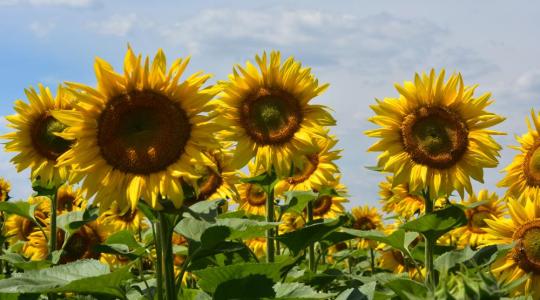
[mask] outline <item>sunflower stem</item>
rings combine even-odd
[[[314,243],[309,244],[308,253],[308,263],[309,269],[311,272],[315,272],[315,254]],[[309,201],[307,205],[307,219],[309,225],[313,222],[313,202]]]
[[[172,230],[164,212],[158,210],[158,220],[159,228],[158,232],[161,246],[162,256],[162,270],[164,277],[166,296],[167,294],[166,300],[172,300],[176,299],[174,268],[174,257],[172,251]]]
[[[157,292],[157,296],[158,300],[164,300],[163,293],[163,283],[162,260],[162,250],[160,238],[157,235],[156,231],[160,231],[160,228],[159,221],[156,222],[152,224],[152,229],[156,251],[156,270]]]
[[[267,262],[271,263],[275,261],[275,249],[274,232],[274,228],[269,228],[271,229],[267,229],[266,234]],[[274,188],[273,186],[268,189],[267,193],[266,210],[266,222],[274,222]]]
[[[426,271],[425,284],[432,292],[434,289],[435,282],[434,277],[433,252],[436,240],[431,237],[427,235],[424,235],[425,239],[425,263]],[[434,208],[433,207],[433,202],[430,196],[429,189],[424,192],[425,208],[425,214],[427,215],[433,212]]]
[[[370,260],[371,260],[370,262],[372,275],[375,274],[375,257],[373,248],[370,247]]]
[[[51,196],[50,194],[49,196],[51,203],[50,227],[49,248],[49,256],[52,257],[53,253],[56,249],[57,241],[57,205],[56,196],[57,190],[56,188],[54,192]]]

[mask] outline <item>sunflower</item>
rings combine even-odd
[[[120,207],[117,203],[113,203],[109,209],[101,213],[98,219],[99,224],[103,227],[105,232],[113,233],[124,230],[127,230],[133,233],[137,233],[144,225],[144,216],[142,212],[136,208],[131,210],[131,207]]]
[[[214,88],[199,90],[210,76],[197,73],[180,83],[179,79],[187,65],[188,59],[177,59],[167,71],[165,54],[160,49],[150,65],[148,57],[141,65],[142,56],[136,56],[129,47],[125,59],[123,75],[116,73],[107,62],[97,58],[95,65],[98,85],[97,89],[76,83],[66,83],[78,101],[74,104],[75,110],[55,112],[54,116],[69,127],[60,135],[65,139],[77,141],[72,148],[58,158],[61,166],[74,165],[76,174],[69,179],[74,182],[82,180],[82,188],[90,199],[95,194],[95,202],[105,209],[109,207],[112,201],[117,201],[122,206],[129,206],[134,210],[140,198],[156,209],[163,209],[160,200],[169,199],[177,209],[182,205],[184,194],[179,178],[192,176],[192,166],[198,164],[213,165],[204,150],[213,148],[216,143],[212,133],[220,129],[215,123],[211,123],[213,106],[208,103],[218,91]]]
[[[256,237],[258,238],[249,239],[245,241],[246,244],[253,252],[258,258],[264,257],[266,254],[266,238],[262,237]]]
[[[456,229],[451,232],[452,235],[456,240],[459,246],[463,247],[469,245],[475,247],[483,245],[487,236],[485,229],[487,219],[502,218],[505,214],[505,208],[502,199],[499,199],[496,193],[489,193],[487,190],[483,189],[479,191],[478,196],[474,195],[471,195],[468,200],[463,202],[464,205],[471,205],[480,202],[484,202],[483,204],[476,206],[465,211],[468,221],[467,225]]]
[[[278,228],[279,235],[285,234],[286,233],[295,231],[301,228],[305,225],[305,220],[302,215],[297,213],[291,212],[285,212],[281,218],[281,222]]]
[[[379,260],[379,267],[393,272],[394,273],[398,274],[406,272],[408,273],[411,279],[419,280],[421,278],[420,274],[418,270],[410,258],[404,256],[402,252],[395,249],[390,248],[388,249],[382,250]]]
[[[198,189],[194,198],[187,198],[185,204],[189,206],[197,202],[208,200],[218,200],[223,199],[237,201],[239,196],[235,186],[239,181],[239,172],[230,165],[231,155],[227,150],[214,150],[208,155],[211,159],[215,166],[215,169],[207,166],[202,165],[195,167],[195,174],[201,177],[196,179],[196,182],[189,183]]]
[[[338,243],[329,247],[326,254],[326,258],[328,262],[328,263],[333,264],[337,262],[335,258],[335,255],[340,252],[344,250],[348,249],[348,247],[347,243],[343,242],[339,242],[341,243]],[[347,263],[348,263],[346,259],[344,262]]]
[[[301,165],[294,165],[293,175],[281,180],[276,186],[276,194],[282,194],[283,191],[291,190],[306,191],[317,191],[326,186],[330,186],[336,183],[337,179],[336,177],[339,172],[339,167],[333,162],[341,157],[339,154],[342,150],[331,150],[338,141],[330,135],[324,139],[316,139],[317,147],[317,151],[309,154],[305,154]]]
[[[536,115],[533,109],[531,112],[531,120],[534,126],[533,127],[528,119],[526,120],[528,132],[516,139],[520,145],[511,148],[521,152],[515,156],[513,161],[503,170],[507,173],[504,179],[498,183],[498,187],[507,187],[506,196],[519,198],[523,199],[522,194],[527,198],[540,198],[540,115]]]
[[[375,207],[370,207],[366,205],[362,207],[353,207],[352,210],[353,221],[352,226],[354,229],[361,230],[379,230],[383,228],[382,218],[378,211]],[[365,239],[360,239],[358,243],[358,248],[361,249],[371,248],[375,248],[376,244],[375,242]]]
[[[74,189],[72,185],[65,184],[58,188],[56,195],[57,209],[59,215],[68,212],[82,210],[86,208],[87,204],[87,200],[82,196],[82,192],[78,189]]]
[[[497,166],[500,147],[491,136],[501,133],[487,128],[503,121],[504,118],[484,110],[491,102],[489,92],[477,98],[473,97],[476,86],[464,86],[461,74],[452,74],[446,83],[444,82],[445,74],[444,69],[437,77],[433,69],[429,75],[424,74],[420,76],[416,73],[414,82],[405,82],[403,86],[395,85],[401,97],[384,99],[371,106],[376,115],[369,120],[382,128],[366,131],[367,136],[381,138],[367,150],[383,152],[378,159],[378,166],[384,170],[394,174],[394,185],[408,182],[411,193],[417,193],[428,187],[431,197],[446,196],[456,189],[463,198],[464,190],[472,194],[471,178],[483,182],[483,168],[492,168]]]
[[[498,217],[493,219],[484,219],[487,225],[484,229],[489,236],[486,240],[488,244],[515,244],[515,246],[504,256],[495,261],[492,266],[492,272],[504,283],[509,283],[525,276],[529,275],[528,279],[513,291],[513,295],[531,295],[535,299],[540,299],[540,242],[540,201],[531,199],[517,200],[510,198],[507,203],[508,210],[511,218]]]
[[[264,216],[266,213],[266,202],[267,196],[263,189],[259,185],[255,184],[247,183],[242,183],[237,186],[239,194],[238,203],[238,210],[242,210],[248,214],[256,215],[260,215]]]
[[[325,133],[323,126],[335,125],[335,121],[324,106],[310,104],[311,100],[323,92],[329,86],[325,84],[320,86],[309,68],[305,68],[291,57],[282,63],[280,52],[272,52],[268,58],[266,53],[255,58],[260,71],[248,61],[246,68],[237,66],[229,77],[229,82],[221,82],[224,91],[218,101],[220,105],[219,122],[229,129],[222,134],[226,140],[237,142],[234,152],[233,164],[238,167],[246,165],[251,158],[255,157],[256,169],[270,170],[274,168],[278,175],[289,176],[292,164],[301,165],[304,158],[300,153],[315,153],[317,146],[313,137],[324,137]]]
[[[66,180],[69,166],[56,166],[59,156],[70,149],[72,142],[58,136],[67,126],[52,115],[56,111],[71,108],[70,103],[71,98],[62,87],[58,88],[56,97],[52,96],[49,89],[39,84],[39,93],[33,88],[26,89],[25,92],[30,104],[17,100],[14,107],[17,114],[5,117],[10,122],[8,126],[16,130],[1,137],[9,141],[5,145],[5,151],[10,152],[20,152],[10,160],[15,164],[18,172],[31,167],[31,179],[39,179],[44,185],[52,184],[56,185]]]
[[[31,234],[36,231],[40,231],[39,226],[43,228],[47,227],[50,221],[50,210],[51,212],[50,200],[48,197],[40,196],[35,197],[31,197],[27,200],[31,205],[35,205],[34,216],[39,225],[24,217],[17,215],[10,215],[7,219],[4,225],[5,236],[7,236],[9,244],[13,245],[18,241],[28,241]]]
[[[336,183],[334,188],[338,195],[324,195],[320,196],[315,200],[313,202],[313,215],[314,219],[331,219],[338,218],[339,216],[344,214],[345,210],[342,204],[349,201],[342,195],[346,195],[347,193],[346,187],[340,183]]]
[[[11,190],[11,186],[9,182],[3,178],[0,178],[0,202],[1,202],[7,201],[10,197],[9,198],[9,193]]]

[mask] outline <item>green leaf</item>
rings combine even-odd
[[[247,300],[268,298],[275,299],[275,292],[273,288],[274,281],[264,275],[256,274],[252,274],[241,278],[231,279],[218,285],[214,293],[213,299],[218,300],[241,299]]]
[[[306,285],[302,283],[294,282],[287,283],[277,283],[273,286],[275,293],[275,299],[285,299],[289,300],[302,299],[328,299],[334,296],[335,294],[320,293],[311,287]]]
[[[226,200],[220,199],[222,200],[201,201],[194,204],[187,208],[188,212],[183,214],[184,217],[191,217],[191,218],[195,217],[199,219],[202,219],[210,221],[214,220],[219,214],[219,208],[225,204]]]
[[[97,215],[90,214],[85,211],[71,211],[58,216],[57,217],[57,226],[66,232],[71,235],[79,230],[83,226],[88,223],[97,219]]]
[[[275,185],[279,180],[275,172],[273,170],[269,172],[265,172],[257,176],[246,178],[241,178],[240,181],[244,183],[256,184],[258,185],[268,194],[272,191]]]
[[[216,219],[216,223],[210,223],[200,220],[189,218],[184,218],[175,228],[176,232],[181,234],[190,240],[201,241],[202,234],[208,229],[215,226],[226,227],[230,230],[230,234],[227,238],[228,240],[241,239],[246,239],[264,236],[267,229],[276,227],[280,224],[277,222],[271,222],[257,221],[249,219],[240,219],[234,218]]]
[[[293,254],[294,255],[298,255],[300,252],[311,244],[320,240],[329,234],[333,232],[338,229],[341,225],[345,223],[348,218],[344,216],[341,216],[337,219],[324,220],[323,222],[311,224],[304,227],[298,230],[292,232],[286,233],[277,237],[277,240],[286,245]]]
[[[110,274],[108,266],[102,264],[96,260],[80,260],[72,263],[57,266],[47,269],[28,271],[24,273],[15,273],[11,278],[0,280],[0,293],[41,293],[70,292],[109,295],[121,298],[125,298],[120,285],[124,282],[132,277],[129,271],[129,265]]]
[[[368,231],[357,230],[355,229],[345,228],[341,231],[359,237],[384,243],[392,247],[401,251],[406,254],[410,257],[412,257],[411,253],[408,248],[411,243],[418,237],[418,233],[414,232],[406,232],[402,229],[397,230],[388,236],[381,232],[372,230]]]
[[[334,300],[366,300],[368,299],[366,295],[365,295],[356,288],[349,288],[338,295],[338,297]]]
[[[137,208],[153,223],[157,222],[158,219],[156,214],[155,212],[146,202],[142,201],[138,201]]]
[[[145,254],[145,248],[136,240],[131,232],[127,230],[122,230],[111,235],[107,239],[103,244],[98,246],[98,251],[108,253],[118,254],[126,256],[130,259],[133,260],[140,256]]]
[[[25,218],[31,220],[35,222],[34,215],[34,209],[36,205],[31,205],[30,203],[22,201],[18,201],[14,202],[0,202],[0,210],[9,214],[14,214]]]
[[[231,234],[231,230],[226,226],[212,226],[204,231],[201,236],[200,240],[203,248],[212,249],[216,247],[220,243],[225,241]]]
[[[434,267],[442,276],[446,276],[451,269],[458,264],[463,263],[466,261],[471,259],[477,253],[470,248],[471,247],[466,247],[465,249],[447,252],[438,257],[434,261]]]
[[[400,279],[393,280],[386,283],[384,285],[389,288],[401,298],[399,299],[409,299],[413,300],[418,299],[428,299],[428,289],[422,284],[416,281],[404,278],[398,278]]]
[[[283,213],[288,212],[294,212],[300,214],[302,214],[304,210],[309,202],[317,199],[318,195],[311,191],[289,191],[285,192],[286,200],[286,204],[283,208]]]
[[[467,218],[462,208],[452,205],[445,208],[423,216],[417,219],[405,223],[401,228],[411,231],[422,233],[427,237],[432,239],[436,239],[453,229],[467,224]]]
[[[28,260],[20,254],[7,252],[0,256],[0,259],[6,261],[10,263],[17,268],[27,271],[28,270],[35,270],[47,268],[51,266],[51,262],[46,260],[42,261],[36,261]]]

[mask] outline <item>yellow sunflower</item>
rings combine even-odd
[[[40,231],[39,226],[30,220],[21,216],[15,215],[10,215],[5,222],[4,227],[5,234],[8,238],[8,242],[12,245],[19,241],[28,241],[31,234],[36,231]],[[39,196],[37,197],[29,197],[28,202],[32,205],[36,205],[34,212],[34,217],[41,227],[44,228],[48,226],[50,221],[50,210],[51,212],[50,199],[47,197]]]
[[[95,68],[98,85],[97,89],[78,83],[66,83],[78,101],[74,104],[75,110],[54,113],[55,117],[69,127],[60,135],[67,140],[77,140],[73,147],[59,158],[60,165],[75,165],[77,174],[70,179],[76,181],[82,180],[82,189],[105,209],[114,201],[135,209],[140,197],[155,209],[163,209],[160,200],[169,199],[177,209],[183,204],[184,194],[179,178],[192,176],[192,166],[198,164],[213,165],[203,150],[215,148],[216,142],[213,135],[220,127],[213,123],[210,112],[214,107],[208,103],[218,91],[214,88],[200,90],[210,76],[197,73],[183,81],[179,81],[190,59],[177,59],[167,71],[165,54],[159,49],[152,63],[146,58],[142,64],[142,56],[136,56],[129,47],[125,59],[123,75],[116,73],[110,64],[100,59],[96,61]]]
[[[302,165],[303,156],[299,153],[314,153],[316,149],[316,143],[312,137],[324,137],[325,133],[323,126],[335,125],[335,121],[324,106],[310,104],[311,100],[320,94],[327,88],[327,84],[320,86],[308,67],[302,67],[300,63],[291,57],[282,63],[280,52],[272,52],[268,58],[266,53],[255,58],[260,71],[252,63],[248,62],[246,68],[237,66],[229,77],[229,82],[221,82],[224,90],[219,100],[220,108],[219,122],[229,129],[222,134],[226,140],[237,142],[233,161],[235,166],[241,167],[247,164],[250,159],[254,157],[258,169],[269,170],[273,167],[279,175],[286,176],[290,175],[291,164]]]
[[[279,235],[285,234],[286,233],[295,231],[301,228],[305,225],[305,220],[301,214],[299,214],[292,212],[288,212],[283,214],[281,218],[281,222],[278,228]]]
[[[414,82],[405,82],[403,86],[396,85],[400,98],[387,98],[371,106],[376,115],[370,118],[371,122],[382,127],[365,132],[370,137],[381,138],[368,150],[382,152],[378,159],[378,164],[383,170],[394,174],[394,185],[408,182],[411,193],[417,193],[428,187],[431,197],[446,196],[456,189],[463,198],[464,191],[472,194],[471,178],[483,182],[483,168],[492,168],[497,166],[500,146],[491,136],[502,133],[487,128],[504,121],[504,118],[484,110],[491,102],[489,92],[477,98],[473,96],[476,86],[464,86],[461,74],[452,74],[446,83],[444,70],[437,76],[433,69],[429,74],[415,75]]]
[[[336,263],[336,259],[335,259],[334,255],[339,252],[347,249],[348,247],[347,243],[343,242],[340,242],[340,243],[334,245],[328,248],[326,255],[326,260],[327,258],[328,263],[332,264]],[[347,260],[344,260],[345,264],[347,264]]]
[[[317,198],[313,203],[313,215],[314,219],[322,219],[320,218],[329,219],[334,219],[344,214],[345,210],[342,204],[349,201],[343,196],[347,194],[346,186],[338,182],[334,187],[339,196],[324,195]]]
[[[242,210],[248,214],[256,215],[260,215],[264,216],[266,213],[266,201],[267,197],[265,192],[260,186],[256,184],[246,183],[240,183],[237,187],[239,193],[238,204],[238,210]]]
[[[109,209],[101,213],[99,217],[98,216],[98,221],[103,228],[104,231],[111,233],[113,233],[124,230],[128,230],[133,233],[137,233],[144,225],[144,217],[143,213],[136,208],[131,210],[131,207],[120,207],[117,203],[113,203]]]
[[[365,205],[361,207],[353,207],[352,210],[353,221],[352,228],[359,230],[379,230],[383,229],[382,217],[378,212],[377,208]],[[361,238],[358,243],[358,249],[374,248],[376,247],[376,243],[372,241],[365,239]]]
[[[10,152],[20,152],[10,160],[15,164],[18,172],[30,167],[32,179],[39,179],[44,184],[52,183],[56,185],[66,180],[69,166],[57,166],[58,157],[70,149],[72,142],[58,136],[58,133],[62,132],[66,126],[53,115],[56,110],[71,109],[71,97],[65,93],[64,88],[59,86],[56,97],[53,97],[49,89],[39,84],[39,93],[33,88],[26,89],[25,92],[30,104],[17,100],[14,107],[17,114],[5,117],[10,122],[8,126],[16,130],[1,137],[10,141],[5,144],[5,151]]]
[[[87,204],[87,200],[83,197],[82,192],[78,189],[74,189],[72,185],[65,184],[58,188],[56,195],[57,211],[59,215],[68,212],[82,210],[86,208]]]
[[[256,237],[258,238],[249,239],[245,241],[246,244],[253,252],[258,258],[264,257],[266,254],[266,238],[262,237]]]
[[[230,163],[231,158],[231,154],[225,150],[215,150],[208,155],[212,160],[215,165],[215,169],[210,167],[201,165],[195,168],[195,174],[200,177],[190,184],[196,188],[196,198],[186,199],[186,205],[191,205],[197,202],[207,200],[219,200],[221,199],[237,201],[239,196],[235,186],[239,181],[239,173],[236,168],[232,167]]]
[[[465,211],[468,221],[467,225],[456,229],[451,232],[451,234],[456,240],[458,245],[462,247],[469,245],[474,248],[475,247],[483,245],[487,236],[485,229],[487,219],[502,218],[505,214],[505,207],[502,199],[499,199],[496,193],[489,193],[487,190],[483,189],[479,191],[478,196],[474,195],[471,195],[468,200],[463,202],[462,204],[467,205],[485,201],[485,203]]]
[[[404,256],[401,251],[394,249],[390,248],[388,249],[382,250],[379,260],[379,266],[380,268],[392,271],[394,273],[398,274],[406,272],[408,273],[410,278],[416,280],[420,280],[421,278],[420,273],[413,263],[410,258]]]
[[[523,198],[522,195],[526,198],[532,198],[530,199],[540,198],[540,115],[537,116],[533,109],[531,112],[531,121],[527,120],[528,133],[516,138],[520,145],[510,147],[521,152],[515,156],[513,161],[503,170],[507,173],[504,179],[498,183],[498,187],[508,187],[506,195],[517,198]],[[534,126],[530,125],[532,120]]]
[[[334,161],[340,158],[339,154],[342,150],[331,150],[338,141],[330,135],[324,139],[316,139],[317,147],[317,151],[309,154],[305,154],[301,165],[295,165],[293,175],[285,178],[276,185],[276,194],[281,194],[285,191],[291,190],[304,191],[309,191],[313,190],[317,191],[326,186],[330,186],[336,183],[339,170]]]
[[[489,226],[483,229],[488,233],[487,244],[510,244],[515,243],[514,248],[508,252],[506,256],[500,258],[492,264],[492,271],[499,279],[502,283],[508,283],[528,275],[528,279],[513,291],[513,295],[530,295],[535,299],[540,299],[540,242],[540,203],[537,199],[533,200],[529,199],[521,200],[520,201],[510,198],[507,204],[509,213],[511,218],[506,218],[500,217],[492,219],[485,219],[485,223]]]
[[[0,202],[1,202],[7,201],[10,197],[9,198],[9,193],[11,190],[11,186],[9,182],[3,178],[0,178]]]

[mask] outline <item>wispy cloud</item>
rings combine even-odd
[[[97,21],[93,21],[88,24],[88,28],[100,34],[105,35],[109,35],[113,36],[122,37],[126,36],[133,28],[137,18],[136,14],[132,13],[123,15],[116,14],[111,16],[104,20]]]
[[[55,23],[51,21],[43,22],[37,21],[35,21],[29,24],[29,28],[34,34],[36,36],[40,38],[43,38],[49,35],[52,30],[56,27]]]
[[[89,7],[95,4],[95,0],[0,0],[0,5],[21,5],[44,6],[56,6],[77,7]]]

